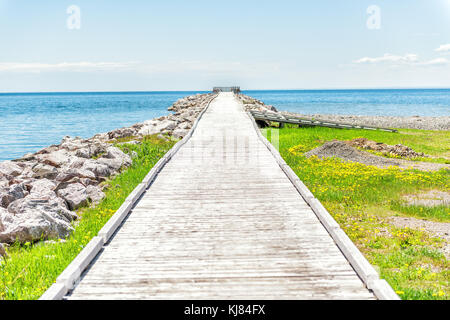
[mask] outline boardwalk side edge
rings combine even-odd
[[[252,123],[261,141],[269,150],[272,154],[283,171],[300,194],[311,208],[315,214],[331,236],[337,245],[368,289],[372,291],[377,298],[381,300],[400,300],[399,297],[386,281],[379,278],[379,275],[373,267],[349,238],[326,209],[302,182],[291,168],[287,164],[281,156],[277,149],[263,136],[254,119],[250,112],[246,112]]]
[[[51,285],[38,300],[61,300],[69,291],[74,289],[79,281],[81,276],[102,249],[108,242],[121,225],[143,193],[147,190],[165,165],[191,137],[204,113],[206,112],[212,101],[218,96],[215,94],[198,116],[188,134],[175,144],[155,165],[149,172],[140,184],[131,192],[122,205],[97,234],[85,247],[65,269],[58,277],[53,285]]]

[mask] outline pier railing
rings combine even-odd
[[[348,129],[381,130],[379,131],[395,132],[399,132],[395,129],[371,126],[351,124],[345,123],[341,123],[316,119],[310,119],[278,114],[279,113],[267,112],[252,111],[250,112],[254,119],[256,120],[272,122],[278,122],[282,128],[285,123],[293,124],[297,124],[299,126],[316,126],[333,128]]]
[[[232,86],[234,87],[215,87],[213,88],[213,92],[219,93],[220,92],[232,92],[236,93],[236,94],[241,92],[240,87],[236,86]]]

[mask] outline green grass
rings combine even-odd
[[[63,241],[30,243],[24,245],[14,244],[8,250],[9,258],[1,261],[0,266],[0,299],[38,299],[54,282],[57,277],[70,263],[84,247],[98,232],[121,205],[134,188],[142,181],[145,176],[161,157],[173,146],[174,142],[166,142],[151,136],[144,138],[142,145],[121,145],[121,149],[127,152],[135,151],[137,155],[132,165],[113,179],[105,182],[109,187],[105,192],[106,198],[94,208],[84,208],[78,211],[80,218],[75,223],[75,230],[69,238]]]
[[[334,139],[341,140],[349,140],[362,137],[387,144],[403,144],[411,147],[418,152],[422,152],[446,159],[449,151],[449,132],[414,130],[402,130],[398,133],[377,131],[337,129],[316,127],[304,128],[288,127],[279,130],[279,151],[287,163],[322,203],[372,264],[377,267],[382,278],[386,279],[403,299],[448,299],[450,294],[449,275],[449,262],[439,251],[445,243],[442,239],[434,237],[423,231],[396,227],[388,222],[388,217],[392,215],[410,216],[445,222],[450,221],[449,207],[425,208],[421,206],[406,206],[402,200],[402,195],[426,192],[430,190],[449,190],[450,171],[444,169],[432,172],[424,172],[416,170],[401,170],[395,167],[384,169],[357,163],[346,162],[336,158],[329,158],[321,160],[316,157],[306,158],[304,153]],[[271,129],[262,129],[270,141]]]
[[[362,130],[353,129],[351,130],[320,127],[301,128],[302,132],[306,130],[308,134],[302,135],[305,139],[304,144],[311,144],[313,147],[318,145],[319,141],[329,141],[334,139],[341,140],[349,140],[357,138],[365,138],[391,145],[402,144],[412,148],[415,152],[422,152],[433,156],[447,158],[448,161],[450,157],[450,131],[416,130],[418,129],[398,129],[398,133],[380,131]],[[294,133],[299,129],[291,125],[287,125],[283,130],[287,133]]]
[[[447,222],[450,220],[450,208],[444,205],[440,205],[431,207],[420,205],[407,205],[404,201],[392,200],[390,206],[391,210],[401,213],[405,215],[419,218],[423,218],[436,221]]]

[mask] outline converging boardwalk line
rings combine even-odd
[[[220,93],[203,115],[191,138],[174,154],[136,204],[123,224],[89,266],[74,289],[65,297],[69,299],[371,299],[378,298],[367,287],[350,263],[344,250],[340,249],[331,235],[282,169],[271,152],[259,136],[243,107],[232,93]]]

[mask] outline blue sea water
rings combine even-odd
[[[366,90],[310,90],[288,91],[246,91],[245,93],[270,105],[274,105],[279,110],[295,112],[305,114],[335,114],[350,115],[410,116],[414,115],[425,116],[450,116],[450,89],[368,89]]]
[[[130,125],[167,114],[167,108],[178,99],[188,95],[203,92],[112,92],[110,93],[20,93],[0,94],[0,160],[15,159],[27,153],[37,151],[49,145],[59,143],[63,137],[67,135],[88,138],[95,134]],[[431,116],[450,116],[450,89],[410,89],[408,90],[307,90],[285,91],[245,91],[244,93],[261,100],[267,104],[275,105],[278,109],[306,114],[340,114],[408,116],[412,115]]]

